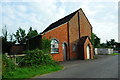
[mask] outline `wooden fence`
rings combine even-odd
[[[10,59],[17,65],[23,60],[24,60],[24,56],[27,54],[14,55],[9,55],[6,53],[7,58]],[[21,57],[21,58],[20,59],[20,57]],[[18,59],[20,60],[17,60]]]

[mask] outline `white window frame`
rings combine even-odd
[[[57,40],[56,39],[52,39],[51,44],[51,52],[52,54],[57,53],[59,53],[59,44]]]

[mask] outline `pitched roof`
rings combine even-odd
[[[84,36],[80,38],[80,40],[79,44],[84,44],[86,40],[88,37],[89,36]]]
[[[79,44],[82,45],[84,44],[87,38],[88,38],[92,45],[92,42],[90,38],[88,37],[90,36],[84,36],[80,38]]]
[[[67,22],[75,15],[78,10],[76,10],[76,11],[68,15],[61,19],[60,19],[57,21],[49,25],[42,33],[46,32],[54,28],[58,27],[58,26]]]

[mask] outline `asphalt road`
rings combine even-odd
[[[116,56],[109,55],[105,55],[103,56],[99,56],[99,58],[98,59],[90,60],[77,60],[62,62],[61,65],[62,65],[66,68],[65,69],[60,71],[48,74],[43,75],[37,78],[118,78],[118,58],[117,54]]]

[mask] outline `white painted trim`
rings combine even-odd
[[[53,30],[54,29],[55,29],[69,22],[65,22],[64,24],[59,25],[59,26],[47,31],[47,32],[42,33],[41,35],[43,35]]]
[[[59,45],[60,41],[56,38],[52,38],[49,40],[57,40]]]

